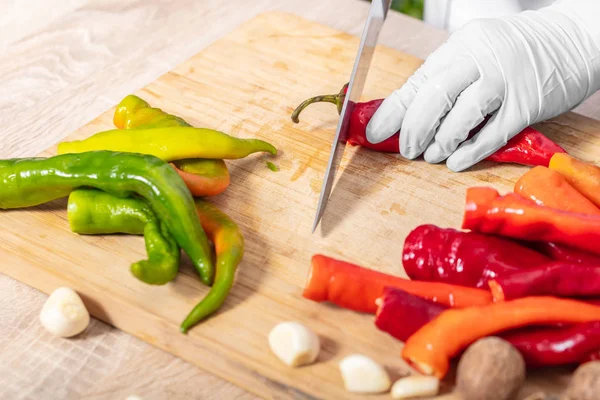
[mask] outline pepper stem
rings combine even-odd
[[[313,97],[306,100],[299,105],[294,111],[291,116],[292,121],[295,123],[299,123],[299,115],[305,108],[311,104],[319,102],[326,102],[331,103],[336,105],[339,114],[341,114],[342,109],[348,85],[349,84],[345,84],[342,88],[338,94],[330,95],[322,95]]]

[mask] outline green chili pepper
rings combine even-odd
[[[236,138],[215,130],[185,126],[161,126],[149,128],[117,129],[100,132],[84,140],[68,142],[63,142],[58,145],[58,154],[77,153],[98,150],[106,150],[150,154],[168,162],[190,158],[227,159],[234,159],[243,158],[253,153],[264,151],[274,155],[278,152],[270,143],[257,139],[244,139]]]
[[[48,158],[33,158],[0,160],[0,209],[18,208],[33,206],[67,196],[75,189],[90,187],[102,190],[118,197],[128,197],[136,194],[144,198],[160,220],[164,222],[178,244],[187,253],[204,283],[211,285],[214,277],[214,268],[206,235],[197,219],[192,196],[180,177],[170,165],[151,155],[102,151],[61,155]]]
[[[266,164],[269,169],[274,172],[280,171],[279,170],[279,168],[273,163],[269,161],[267,161]]]
[[[201,199],[195,199],[196,209],[202,225],[215,247],[216,257],[216,273],[214,283],[206,297],[192,310],[181,325],[180,332],[185,333],[193,326],[218,310],[226,299],[234,283],[235,273],[244,253],[244,241],[242,233],[235,222],[215,206]]]
[[[146,202],[133,197],[123,198],[116,197],[106,192],[94,189],[77,189],[70,194],[68,202],[68,219],[72,232],[80,234],[102,234],[123,233],[139,235],[144,234],[148,260],[143,260],[132,264],[130,269],[133,275],[145,283],[156,285],[166,284],[176,277],[180,260],[180,252],[176,242],[172,237],[165,224],[160,221]]]
[[[237,267],[243,257],[244,249],[244,240],[238,225],[215,206],[201,199],[195,199],[195,206],[201,225],[214,244],[216,255],[216,273],[214,283],[206,296],[189,314],[180,327],[181,332],[185,333],[193,326],[218,310],[224,302],[232,287]],[[71,223],[80,229],[100,233],[125,232],[139,233],[142,228],[144,219],[150,211],[142,201],[131,199],[121,199],[105,193],[94,196],[81,195],[77,194],[77,198],[73,198],[73,204],[82,210],[90,209],[98,211],[88,213],[77,210],[70,211]],[[107,215],[106,211],[111,212],[112,209],[112,215]]]

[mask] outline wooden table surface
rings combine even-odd
[[[264,11],[273,10],[287,11],[356,35],[360,35],[369,4],[358,0],[257,0],[253,1],[181,0],[171,2],[156,0],[7,0],[0,3],[0,158],[32,156],[55,144],[67,135],[117,103],[124,95],[139,89],[195,54],[243,22]],[[38,315],[47,295],[0,274],[0,399],[124,399],[133,394],[146,399],[251,399],[253,395],[235,386],[94,319],[84,334],[74,339],[53,338],[40,326]],[[392,12],[382,32],[380,42],[396,49],[424,58],[445,40],[447,34],[408,17]],[[596,94],[575,111],[600,120],[600,95]]]

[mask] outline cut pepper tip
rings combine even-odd
[[[489,280],[488,283],[492,296],[494,302],[501,302],[505,300],[505,296],[501,285],[495,280]]]

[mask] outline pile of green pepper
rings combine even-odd
[[[116,129],[98,133],[84,140],[59,143],[57,156],[46,158],[32,158],[0,160],[0,209],[29,207],[68,196],[68,222],[73,233],[90,235],[120,233],[139,235],[143,234],[148,258],[134,263],[130,267],[132,275],[147,284],[162,285],[172,281],[178,274],[181,248],[189,256],[202,282],[211,287],[208,294],[190,313],[179,328],[184,334],[193,326],[219,309],[231,290],[236,270],[244,254],[244,239],[238,225],[222,211],[202,198],[222,193],[230,184],[229,172],[223,159],[239,159],[256,152],[278,153],[273,145],[258,139],[238,139],[218,131],[193,127],[181,118],[152,107],[138,96],[128,95],[116,107],[113,121]],[[209,241],[214,245],[214,256]]]

